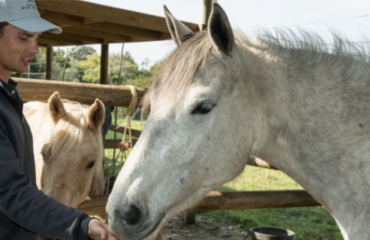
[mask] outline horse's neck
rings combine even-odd
[[[341,77],[337,76],[327,76],[324,71],[317,73],[311,72],[312,76],[307,76],[307,72],[303,74],[296,70],[288,73],[285,66],[279,70],[278,63],[262,77],[263,84],[269,88],[260,101],[265,102],[264,106],[259,105],[260,111],[255,121],[264,122],[266,130],[261,132],[258,141],[257,148],[253,149],[252,154],[265,160],[286,173],[301,185],[328,209],[345,227],[352,224],[356,218],[369,224],[370,208],[363,206],[365,199],[369,199],[370,165],[370,150],[368,146],[370,134],[365,130],[370,128],[370,110],[370,94],[369,90],[359,89],[357,93],[361,95],[362,101],[350,102],[356,92],[356,87],[347,88],[326,82],[331,77]],[[352,109],[358,107],[357,112]],[[363,116],[358,114],[362,112]]]

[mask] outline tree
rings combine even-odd
[[[69,68],[70,66],[70,62],[71,60],[69,56],[68,55],[66,60],[66,53],[63,49],[57,48],[58,49],[53,49],[52,60],[53,58],[53,63],[55,63],[62,67],[66,64],[66,66],[64,67]]]
[[[29,68],[31,75],[30,73],[30,78],[43,79],[45,78],[46,68],[46,48],[40,48],[39,53],[35,55],[35,56],[31,61],[30,70]]]
[[[93,48],[89,46],[76,46],[71,49],[69,56],[74,60],[79,61],[86,60],[87,58],[97,52],[96,51],[94,48]]]
[[[109,75],[110,83],[114,85],[127,85],[127,83],[129,79],[133,79],[137,76],[139,72],[138,70],[138,66],[133,59],[129,52],[125,52],[123,56],[122,64],[120,66],[121,60],[121,55],[119,54],[114,54],[110,55],[109,60]],[[118,78],[120,74],[120,79],[118,79]],[[121,73],[120,71],[121,68]]]
[[[93,83],[99,83],[100,81],[100,57],[96,52],[89,56],[88,56],[86,60],[78,61],[80,62],[77,64],[79,71],[83,71],[83,75],[81,80],[82,82]]]

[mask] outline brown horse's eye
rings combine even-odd
[[[95,164],[95,160],[92,161],[87,165],[85,169],[87,169],[85,170],[89,169],[93,168]]]
[[[42,157],[44,162],[46,162],[47,159],[46,158],[44,153],[42,151],[41,153]]]
[[[43,160],[45,163],[50,159],[52,155],[52,151],[49,143],[48,143],[44,145],[43,146],[41,150],[41,153],[40,153],[42,156]]]

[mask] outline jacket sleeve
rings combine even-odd
[[[27,175],[19,170],[19,159],[17,159],[15,151],[9,138],[7,130],[0,112],[0,212],[6,216],[16,224],[30,231],[56,238],[68,239],[72,240],[77,239],[81,240],[88,239],[87,234],[87,225],[90,219],[86,214],[75,209],[68,207],[49,197],[30,183]]]

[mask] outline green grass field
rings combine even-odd
[[[270,226],[283,228],[292,230],[296,233],[295,240],[342,240],[340,232],[334,220],[323,207],[297,207],[293,208],[259,209],[202,212],[197,214],[197,218],[207,218],[224,223],[239,225],[241,228],[248,229],[255,226]],[[249,190],[285,190],[302,189],[300,186],[286,175],[280,171],[247,166],[244,170],[241,175],[236,178],[232,181],[227,183],[221,188],[216,190],[234,191]],[[125,159],[122,153],[117,159],[114,175],[116,175],[123,164]],[[144,127],[144,122],[136,121],[132,121],[132,128],[140,130]],[[114,150],[106,150],[106,157],[105,161],[110,162],[113,157]],[[108,138],[113,138],[113,133],[109,133]],[[122,135],[117,135],[118,139],[122,138]],[[123,120],[118,123],[123,124]],[[108,164],[107,169],[112,164]],[[117,157],[118,150],[115,153]]]
[[[335,221],[327,211],[322,207],[296,207],[292,208],[259,209],[243,210],[217,211],[199,213],[201,217],[210,218],[235,224],[247,229],[257,226],[269,226],[289,229],[295,232],[295,240],[343,240]],[[232,181],[226,184],[221,188],[216,190],[238,191],[244,190],[284,190],[303,189],[299,185],[281,171],[258,168],[259,167],[246,166],[242,174]]]

